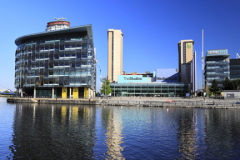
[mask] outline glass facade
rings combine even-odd
[[[190,93],[190,84],[170,83],[111,83],[110,85],[112,92],[112,96],[114,97],[123,96],[144,96],[151,97],[155,96],[160,97],[185,97],[186,95],[186,93]]]
[[[220,87],[222,84],[225,78],[228,77],[230,78],[230,70],[229,55],[226,49],[222,49],[224,50],[213,50],[207,51],[207,54],[205,58],[205,85],[211,86],[214,79],[218,81]]]
[[[230,59],[230,78],[231,80],[240,79],[240,59]]]
[[[86,31],[81,32],[72,30],[68,33],[66,28],[65,30],[60,32],[56,31],[49,32],[46,34],[38,34],[35,36],[27,36],[20,41],[19,39],[17,43],[18,46],[15,55],[15,88],[34,88],[41,89],[45,88],[46,92],[50,93],[49,88],[76,87],[86,87],[90,88],[95,91],[96,85],[96,74],[95,57],[93,41],[92,36],[89,36]],[[56,32],[59,34],[52,34]],[[39,94],[40,90],[36,93]]]

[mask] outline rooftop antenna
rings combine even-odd
[[[62,17],[60,18],[56,18],[54,17],[55,20],[59,21],[63,21],[65,19],[67,19]]]
[[[240,59],[240,57],[238,53],[236,53],[236,59]]]

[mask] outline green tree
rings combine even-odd
[[[3,93],[10,93],[10,91],[6,91]]]
[[[105,78],[102,80],[102,86],[100,92],[105,95],[105,88],[106,90],[106,95],[108,95],[112,92],[110,86],[110,81]],[[106,88],[105,86],[106,84]]]
[[[231,81],[232,90],[239,90],[240,88],[240,79],[236,79]]]
[[[223,83],[223,90],[231,90],[232,88],[232,84],[229,78],[227,77],[226,77]]]
[[[218,82],[215,78],[212,82],[212,84],[210,88],[209,89],[212,93],[217,94],[215,93],[219,92],[220,89],[218,85]]]

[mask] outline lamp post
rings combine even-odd
[[[208,84],[207,86],[208,80],[205,80],[206,84],[206,97],[208,94]]]

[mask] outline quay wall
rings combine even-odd
[[[239,108],[240,110],[240,100],[215,100],[193,99],[176,99],[172,100],[160,99],[129,99],[102,99],[98,98],[92,99],[62,99],[34,98],[36,99],[30,98],[8,98],[7,100],[8,102],[17,103],[36,103],[57,104],[68,104],[89,105],[93,105],[114,106],[129,106],[150,107],[182,107],[213,108]]]

